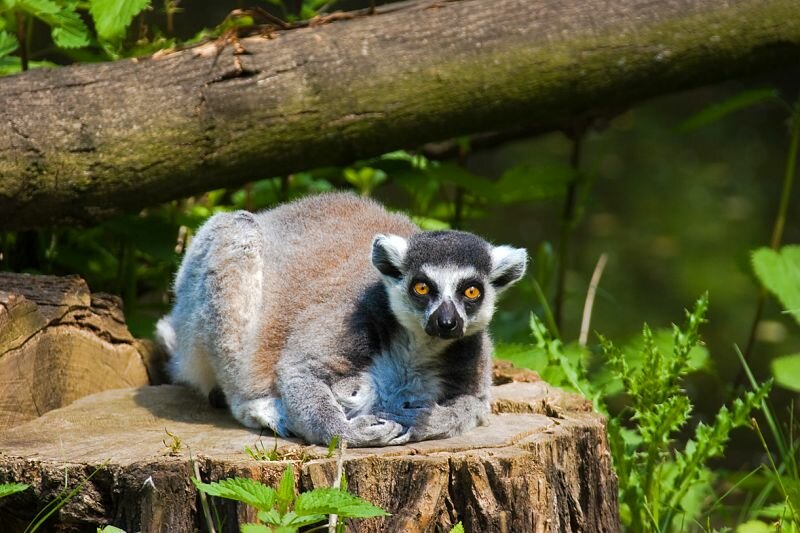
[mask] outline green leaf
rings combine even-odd
[[[291,464],[287,464],[286,470],[285,470],[280,482],[277,493],[277,498],[278,510],[281,515],[285,515],[289,507],[294,500],[295,494],[294,472]]]
[[[771,370],[777,384],[784,388],[800,393],[800,353],[779,357],[775,359],[771,362]]]
[[[29,484],[19,483],[8,483],[4,484],[0,484],[0,499],[16,493],[24,491],[29,488]]]
[[[5,56],[13,52],[18,48],[19,44],[17,38],[12,34],[8,32],[4,31],[0,31],[0,57]]]
[[[192,480],[198,490],[210,495],[242,502],[255,508],[261,511],[268,511],[272,509],[278,496],[275,490],[251,479],[236,477],[206,484],[192,477]]]
[[[343,518],[364,518],[384,516],[389,516],[385,511],[358,497],[338,489],[328,488],[320,488],[300,494],[295,503],[294,511],[300,516],[319,514],[336,514]]]
[[[96,30],[99,38],[103,40],[113,40],[124,37],[126,29],[130,24],[133,18],[146,8],[150,6],[150,0],[90,0],[89,5],[89,11],[94,21]]]
[[[262,524],[250,523],[246,523],[241,525],[240,533],[273,533],[273,530]]]
[[[78,13],[74,10],[74,6],[63,6],[50,0],[17,0],[16,5],[23,10],[35,16],[51,27],[51,35],[56,45],[63,48],[78,48],[89,45],[89,30]]]
[[[276,526],[281,524],[281,517],[277,510],[274,508],[268,511],[259,511],[257,516],[260,521],[265,523],[269,525]]]
[[[293,515],[286,525],[296,528],[299,528],[315,524],[323,521],[327,519],[327,516],[323,514],[315,514],[302,516],[298,516],[294,513],[290,513]]]
[[[736,533],[775,533],[775,528],[768,524],[764,522],[757,520],[751,520],[746,522],[739,525],[736,529]]]
[[[62,48],[79,48],[89,45],[89,30],[77,12],[65,10],[52,18],[50,23],[53,28],[51,32],[52,38],[56,45]]]
[[[777,252],[769,248],[761,248],[752,253],[753,268],[756,275],[761,282],[770,292],[776,296],[786,310],[800,323],[800,245],[789,245],[782,248]]]
[[[496,196],[495,189],[495,183],[488,179],[470,172],[461,166],[451,163],[443,163],[436,166],[431,165],[428,169],[429,174],[435,179],[440,181],[457,185],[465,189],[467,193],[476,196],[487,199],[491,199]]]
[[[565,194],[568,184],[578,177],[577,172],[568,165],[535,165],[524,164],[512,167],[505,172],[497,183],[494,200],[499,203],[506,204],[535,201],[559,197]]]
[[[126,533],[126,531],[122,529],[112,525],[107,525],[102,528],[103,529],[98,528],[98,533]]]
[[[778,101],[777,91],[774,89],[756,89],[744,91],[720,102],[707,107],[691,117],[678,126],[678,131],[689,131],[715,122],[736,111],[747,108],[765,101]]]
[[[464,533],[464,528],[462,523],[458,522],[451,530],[450,533]]]

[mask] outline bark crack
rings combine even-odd
[[[9,122],[12,132],[14,133],[23,140],[27,150],[34,153],[40,158],[44,155],[42,150],[38,148],[29,135],[24,132],[15,121],[11,120]]]

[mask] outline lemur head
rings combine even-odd
[[[505,246],[494,246],[473,234],[457,231],[435,231],[415,234],[409,239],[393,235],[375,235],[372,247],[372,262],[380,273],[388,292],[391,309],[402,326],[415,332],[423,331],[428,335],[445,339],[454,339],[480,331],[488,325],[493,315],[497,295],[524,275],[527,261],[527,250]]]

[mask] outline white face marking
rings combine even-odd
[[[460,317],[466,326],[468,319],[462,304],[460,294],[457,293],[459,284],[466,279],[473,279],[478,277],[477,271],[472,267],[459,267],[424,265],[421,270],[429,279],[435,283],[438,291],[437,297],[427,309],[425,315],[426,323],[430,316],[444,301],[449,300],[453,302]]]

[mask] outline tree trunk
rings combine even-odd
[[[48,411],[62,407],[81,397],[109,389],[145,385],[150,382],[147,365],[151,351],[133,338],[126,327],[118,299],[109,295],[99,294],[91,295],[85,282],[77,277],[58,277],[0,273],[0,432],[32,419]]]
[[[190,480],[194,459],[205,481],[244,475],[275,487],[289,460],[295,464],[297,490],[332,486],[337,462],[320,446],[304,446],[300,441],[276,439],[239,426],[225,410],[213,409],[187,389],[171,385],[133,389],[122,389],[95,394],[0,435],[0,482],[19,481],[33,485],[25,492],[0,500],[0,521],[8,531],[21,530],[39,509],[67,485],[71,488],[85,481],[82,490],[53,516],[46,529],[54,531],[95,531],[96,525],[111,524],[133,532],[206,530],[198,495]],[[456,438],[386,448],[347,449],[344,464],[350,491],[391,512],[391,517],[348,522],[349,532],[422,532],[447,531],[459,520],[471,532],[618,532],[616,477],[612,471],[603,417],[591,412],[590,403],[540,382],[510,383],[494,387],[495,409],[489,424]],[[226,531],[238,531],[239,522],[254,521],[253,511],[242,506],[211,498]],[[244,447],[276,448],[281,460],[260,462],[245,455]],[[174,441],[167,431],[180,441],[172,450],[164,446]]]
[[[621,108],[648,97],[742,75],[773,66],[800,63],[800,11],[795,0],[459,0],[428,0],[384,7],[376,14],[241,39],[242,48],[210,43],[145,59],[32,71],[0,80],[0,228],[28,228],[59,223],[85,223],[113,214],[208,190],[324,165],[340,165],[395,149],[474,132],[517,127],[554,128],[577,116]]]

